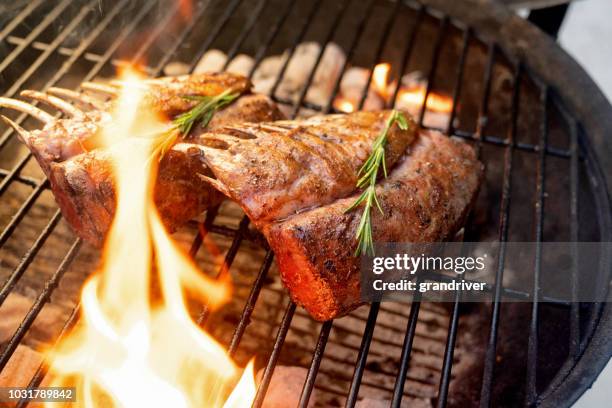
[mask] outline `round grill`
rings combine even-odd
[[[516,16],[486,1],[469,0],[450,2],[441,0],[403,1],[260,0],[202,1],[48,1],[35,0],[3,13],[2,29],[1,88],[4,96],[13,97],[22,89],[44,89],[51,86],[75,88],[83,81],[113,76],[117,66],[130,61],[143,61],[151,75],[160,75],[170,62],[181,61],[193,70],[202,56],[212,48],[223,50],[231,60],[242,53],[254,58],[251,75],[267,56],[285,53],[286,57],[269,93],[292,117],[331,112],[344,74],[350,66],[372,69],[380,62],[390,63],[393,80],[408,73],[420,71],[426,85],[426,96],[437,92],[452,96],[454,108],[443,125],[428,123],[425,109],[417,118],[422,126],[435,128],[473,144],[487,169],[485,181],[463,237],[467,241],[612,241],[610,196],[612,165],[608,161],[611,150],[605,139],[612,133],[612,108],[591,80],[552,40]],[[276,366],[283,364],[308,368],[299,406],[314,402],[321,406],[354,406],[359,399],[372,398],[397,406],[408,403],[418,406],[571,405],[594,379],[612,353],[612,344],[606,336],[612,328],[607,289],[611,273],[610,254],[604,252],[596,286],[602,288],[600,302],[584,304],[543,299],[539,290],[520,292],[505,289],[512,260],[500,264],[494,285],[489,285],[490,304],[462,304],[459,294],[453,303],[370,304],[337,321],[318,324],[290,300],[279,282],[271,253],[236,205],[226,202],[176,234],[205,272],[214,275],[219,271],[205,244],[215,242],[236,282],[235,298],[223,311],[210,314],[199,305],[193,305],[194,318],[223,342],[240,365],[255,354],[263,373],[255,404],[260,407]],[[8,128],[0,135],[0,279],[0,306],[17,294],[33,300],[1,345],[0,370],[6,370],[20,347],[52,342],[75,322],[79,287],[95,265],[97,253],[74,236],[63,220],[34,160]],[[334,81],[333,94],[321,102],[307,97],[326,49],[332,42],[339,45],[346,57]],[[277,92],[300,43],[310,41],[322,46],[293,98]],[[50,307],[61,312],[61,326],[37,339],[35,326]],[[536,289],[550,279],[535,268],[526,274]],[[47,370],[43,363],[28,381],[30,388],[39,385]],[[359,101],[363,107],[372,79],[371,73]],[[36,126],[23,115],[14,119],[25,127]],[[501,304],[504,297],[534,301]],[[583,284],[577,272],[570,284]]]

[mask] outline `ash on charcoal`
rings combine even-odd
[[[220,72],[225,64],[227,60],[226,54],[222,51],[215,49],[213,49],[206,52],[198,62],[194,69],[194,73],[213,72]]]
[[[286,63],[286,68],[274,95],[284,99],[296,102],[307,84],[311,71],[320,55],[320,60],[305,98],[307,102],[325,107],[331,98],[334,87],[346,58],[343,50],[337,45],[329,42],[323,51],[318,43],[312,42],[306,42],[298,45],[295,49],[288,64],[289,51],[285,51],[282,55],[272,55],[263,59],[253,73],[254,92],[270,94],[277,79]],[[227,55],[221,51],[214,49],[205,53],[196,66],[195,72],[217,72],[222,70],[227,61]],[[229,62],[226,71],[245,75],[250,73],[254,66],[253,58],[244,54],[239,54]],[[307,112],[300,116],[309,116]]]
[[[189,66],[187,64],[180,62],[176,61],[178,62],[173,62],[169,63],[164,67],[163,72],[165,76],[175,76],[188,74],[189,70]]]
[[[244,54],[240,54],[233,58],[225,70],[229,72],[245,76],[248,76],[254,65],[254,61],[252,57]]]
[[[276,367],[273,373],[262,408],[293,408],[298,406],[303,386],[307,376],[308,370],[302,367],[290,366],[285,366],[281,365]],[[314,389],[307,407],[313,407],[317,392]],[[257,375],[256,383],[260,384],[263,374],[263,370],[260,370]]]

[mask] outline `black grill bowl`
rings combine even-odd
[[[192,1],[33,0],[0,6],[0,93],[13,98],[22,90],[59,86],[75,88],[83,81],[114,76],[117,66],[131,60],[146,61],[147,72],[157,77],[169,61],[181,61],[193,69],[204,53],[216,47],[231,56],[250,55],[258,65],[265,57],[286,52],[292,59],[299,42],[337,43],[348,58],[340,73],[352,65],[371,69],[379,62],[390,62],[394,77],[419,70],[427,81],[427,91],[452,95],[455,108],[448,123],[437,129],[474,145],[487,168],[486,179],[463,236],[468,241],[612,241],[610,190],[612,186],[612,107],[586,73],[552,39],[511,12],[489,0],[429,0],[392,2],[380,0],[230,0]],[[194,318],[221,341],[241,366],[254,354],[263,372],[255,406],[260,406],[278,364],[303,366],[309,370],[300,398],[300,406],[305,407],[317,389],[319,406],[354,406],[359,399],[371,396],[401,407],[408,403],[426,406],[570,406],[592,383],[612,355],[612,316],[607,289],[612,275],[611,253],[603,253],[595,285],[601,288],[599,302],[579,304],[542,299],[539,291],[515,292],[504,287],[513,274],[500,267],[497,284],[488,287],[491,301],[483,304],[450,303],[442,305],[421,302],[366,305],[345,318],[321,324],[310,319],[281,289],[270,250],[239,210],[226,203],[176,234],[205,272],[215,275],[218,271],[202,246],[211,237],[217,240],[236,283],[235,299],[223,312],[209,313],[200,305],[193,305]],[[52,305],[65,311],[65,328],[48,339],[51,343],[72,326],[78,313],[78,294],[81,283],[95,266],[97,252],[76,238],[62,219],[39,168],[9,129],[1,128],[0,155],[0,306],[16,292],[35,300],[9,339],[0,345],[0,371],[4,370],[20,344],[28,344],[30,334],[43,309]],[[341,77],[335,79],[334,93],[324,102],[309,100],[308,91],[322,58],[320,54],[293,100],[273,90],[271,96],[291,117],[332,112]],[[536,284],[548,278],[528,269],[524,278]],[[28,386],[38,386],[47,370],[42,364]],[[423,113],[417,118],[423,127],[431,127]],[[27,127],[35,124],[7,113]],[[529,302],[502,303],[509,297]],[[583,283],[577,274],[572,284]]]

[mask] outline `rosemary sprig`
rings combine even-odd
[[[387,120],[384,128],[373,144],[371,154],[358,172],[358,179],[356,187],[364,190],[354,203],[344,211],[345,213],[351,211],[363,203],[364,207],[356,236],[358,243],[355,256],[363,254],[374,255],[374,250],[372,234],[371,213],[372,208],[375,204],[382,215],[384,213],[376,195],[376,183],[381,166],[385,179],[387,176],[387,171],[385,161],[385,148],[389,131],[393,124],[397,123],[400,129],[405,130],[408,128],[408,122],[405,116],[399,111],[393,110]]]
[[[188,135],[195,124],[199,123],[202,127],[206,127],[216,112],[233,102],[241,93],[233,92],[231,88],[219,94],[214,96],[197,96],[187,95],[182,97],[186,99],[199,101],[195,106],[188,111],[180,115],[173,120],[173,128],[157,137],[154,143],[155,147],[150,158],[158,157],[160,161],[165,154],[174,144],[180,135]]]
[[[183,96],[187,99],[199,101],[193,108],[175,118],[174,123],[183,135],[187,135],[191,130],[194,124],[199,122],[203,128],[207,126],[215,113],[219,110],[233,102],[239,95],[239,93],[232,93],[231,88],[216,96]]]
[[[181,133],[177,128],[173,128],[163,133],[156,137],[153,143],[154,148],[148,161],[149,162],[157,157],[160,161],[175,143]]]

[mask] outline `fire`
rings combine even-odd
[[[406,106],[410,105],[419,107],[423,106],[423,101],[425,100],[426,92],[426,87],[423,85],[419,85],[415,87],[407,89],[401,89],[398,94],[398,105],[402,106]],[[452,112],[453,103],[452,98],[435,93],[431,93],[427,96],[426,109],[436,112]]]
[[[115,106],[113,125],[103,129],[101,136],[114,159],[114,168],[117,184],[117,209],[103,252],[101,267],[85,285],[81,296],[82,314],[75,328],[61,343],[51,356],[53,362],[50,371],[55,386],[72,385],[77,387],[78,407],[218,407],[231,408],[250,407],[255,394],[255,386],[252,361],[242,374],[220,344],[193,322],[185,305],[185,290],[205,299],[211,308],[217,308],[229,298],[232,288],[227,280],[215,281],[202,275],[189,258],[170,238],[163,225],[153,202],[152,189],[157,160],[150,160],[157,137],[164,132],[172,131],[169,124],[158,118],[140,102],[146,89],[140,77],[132,70],[123,74],[125,82],[122,93]]]
[[[424,104],[428,111],[439,113],[447,114],[451,112],[453,107],[453,100],[449,96],[433,92],[428,93],[426,102],[426,84],[421,82],[410,85],[400,84],[395,105],[399,109],[404,110],[412,114],[417,115]],[[395,90],[397,86],[397,81],[389,81],[391,66],[389,63],[381,63],[376,65],[372,73],[372,77],[370,91],[374,93],[375,99],[372,101],[378,101],[380,106],[366,103],[365,110],[372,110],[381,109],[386,105],[390,104]],[[355,111],[359,101],[353,98],[360,96],[362,92],[351,92],[351,98],[347,95],[343,94],[338,96],[334,101],[334,106],[337,110],[348,113]],[[364,87],[368,76],[368,71],[364,70]],[[368,100],[372,96],[368,94]]]
[[[355,105],[349,99],[341,97],[339,97],[334,103],[334,107],[339,110],[343,112],[348,113],[355,111]]]
[[[381,96],[386,100],[389,93],[391,87],[389,85],[388,80],[391,68],[390,64],[386,63],[381,63],[376,65],[373,71],[372,78],[372,83],[374,88],[379,94]]]

